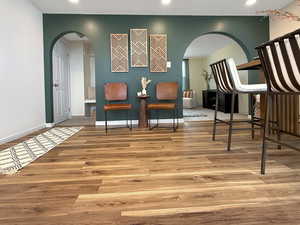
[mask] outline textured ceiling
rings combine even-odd
[[[73,4],[66,0],[30,0],[45,13],[69,13],[92,14],[127,14],[150,15],[256,15],[258,11],[271,8],[274,9],[281,8],[294,1],[292,0],[257,0],[256,4],[250,7],[245,5],[246,0],[172,0],[171,4],[166,6],[161,4],[161,0],[86,0],[80,0],[78,4]]]

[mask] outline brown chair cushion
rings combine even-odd
[[[155,103],[151,104],[148,104],[147,107],[148,109],[155,110],[157,109],[158,110],[162,109],[171,110],[176,108],[176,104],[174,103]]]
[[[158,83],[156,87],[156,91],[157,99],[160,100],[176,100],[178,96],[178,90],[179,86],[177,82],[160,82],[162,83]]]
[[[133,107],[132,106],[131,104],[106,104],[105,106],[104,104],[104,109],[105,111],[120,110],[129,110]]]
[[[125,83],[106,83],[104,87],[105,99],[108,101],[123,101],[127,100],[127,84]]]

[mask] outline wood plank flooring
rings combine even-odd
[[[7,225],[199,225],[265,225],[300,224],[300,153],[287,149],[277,150],[276,145],[270,145],[266,177],[259,174],[261,141],[258,136],[252,142],[249,131],[235,132],[231,152],[226,152],[227,127],[220,125],[216,142],[211,141],[212,122],[191,122],[184,125],[175,133],[167,129],[156,129],[152,131],[135,129],[131,132],[127,129],[111,129],[106,137],[103,128],[87,127],[14,176],[0,176],[0,225]],[[1,150],[37,134],[36,133],[16,141],[0,146]]]

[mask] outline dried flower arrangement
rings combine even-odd
[[[270,16],[274,16],[279,18],[282,19],[286,19],[294,21],[300,21],[300,17],[290,12],[284,10],[276,9],[274,10],[268,10],[260,11],[257,13],[262,13],[266,14]],[[300,5],[300,0],[297,0],[298,3],[299,1],[299,7]]]
[[[207,84],[207,88],[209,91],[210,87],[210,82],[213,77],[214,76],[207,71],[208,70],[203,69],[202,74],[201,72],[201,76],[203,76]]]

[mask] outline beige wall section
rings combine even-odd
[[[300,28],[300,21],[293,21],[276,17],[270,17],[270,38],[273,39],[280,36],[293,31]],[[300,5],[299,1],[295,1],[289,5],[282,10],[288,11],[296,15],[300,16]]]
[[[202,74],[204,69],[208,70],[207,69],[207,65],[208,65],[206,57],[200,57],[198,58],[193,58],[189,59],[189,63],[190,83],[190,89],[195,90],[196,92],[196,100],[197,106],[201,106],[203,104],[202,97],[202,90],[206,90],[207,89],[207,85],[205,80],[203,76],[200,74]]]
[[[244,52],[240,46],[237,43],[233,42],[233,43],[215,52],[211,55],[209,56],[207,60],[209,64],[213,63],[225,58],[232,58],[236,61],[235,62],[237,65],[245,63],[248,61],[246,56]],[[248,112],[248,96],[246,95],[241,95],[240,93],[239,98],[239,112],[243,114],[247,114]],[[239,73],[241,81],[244,84],[248,84],[248,72],[246,71],[240,71]],[[215,85],[216,84],[214,84],[210,86],[214,89]]]
[[[84,47],[83,42],[76,42],[76,41],[70,43],[70,73],[71,101],[71,110],[72,116],[84,116],[85,114],[85,107],[84,100],[85,102],[84,89]]]
[[[95,73],[94,53],[92,49],[90,44],[86,42],[85,44],[84,42],[84,82],[85,88],[85,99],[89,99],[94,100],[96,99],[95,94]]]
[[[209,65],[222,59],[227,58],[233,58],[237,65],[244,63],[248,61],[246,56],[243,50],[238,44],[233,41],[232,44],[228,45],[222,49],[218,50],[207,57],[193,58],[189,59],[190,81],[190,88],[196,91],[196,96],[198,105],[202,105],[202,90],[205,90],[207,87],[205,80],[201,74],[204,69],[211,73],[210,67]],[[244,114],[248,114],[248,95],[239,95],[239,112]],[[239,72],[241,81],[244,84],[248,84],[248,71]],[[215,85],[214,81],[211,81],[210,86],[211,89],[216,89],[216,85]]]

